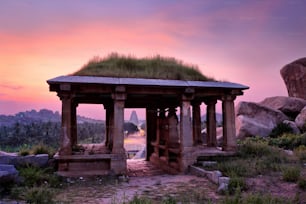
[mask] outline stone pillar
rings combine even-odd
[[[201,134],[201,117],[200,102],[194,102],[192,108],[193,112],[192,116],[193,114],[193,143],[194,145],[203,144],[203,140]]]
[[[71,139],[72,147],[77,145],[77,117],[77,108],[78,104],[76,103],[72,103],[71,112],[71,128],[72,130],[71,135]]]
[[[149,160],[151,155],[154,151],[154,146],[151,145],[151,142],[155,142],[156,140],[157,118],[157,110],[153,108],[146,108],[146,145],[146,160]]]
[[[184,172],[188,170],[188,166],[195,162],[192,154],[193,144],[193,131],[191,119],[191,100],[193,95],[191,91],[189,89],[182,97],[180,115],[180,137],[181,151],[180,172]]]
[[[72,99],[70,94],[69,93],[65,94],[67,93],[63,94],[60,94],[59,96],[62,102],[62,123],[61,127],[60,146],[59,155],[71,155],[72,153],[72,116]]]
[[[106,146],[110,149],[112,148],[113,142],[113,124],[113,105],[109,105],[111,104],[107,105],[104,105],[106,112],[106,122],[105,142],[105,146]]]
[[[124,147],[124,131],[123,127],[124,123],[124,106],[126,97],[125,92],[125,87],[121,86],[117,86],[119,87],[116,87],[116,92],[113,96],[114,101],[113,122],[112,126],[113,132],[113,145],[112,152],[115,153],[123,153],[125,152]]]
[[[114,107],[112,125],[112,134],[113,141],[112,150],[112,154],[114,154],[113,158],[111,160],[111,170],[116,174],[126,174],[126,156],[124,146],[124,132],[123,128],[124,122],[124,108],[126,96],[125,91],[125,87],[123,86],[117,86],[114,94],[112,95],[114,103]]]
[[[230,95],[226,95],[222,97],[222,101],[223,123],[223,148],[221,148],[225,151],[234,151],[237,149],[237,145],[235,127],[235,113],[234,104],[235,96]]]
[[[176,108],[172,107],[170,109],[169,107],[169,112],[167,117],[168,121],[169,136],[168,141],[168,147],[171,148],[179,148],[179,140],[178,123],[178,119],[176,113]]]
[[[207,109],[206,113],[206,117],[207,125],[206,123],[207,135],[207,140],[206,138],[207,146],[210,147],[215,147],[217,146],[216,133],[216,110],[215,106],[218,100],[212,99],[210,100],[205,101],[206,106],[207,105],[206,109]]]

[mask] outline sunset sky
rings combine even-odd
[[[21,111],[44,108],[60,111],[60,101],[54,92],[49,92],[46,80],[61,75],[67,75],[81,68],[87,61],[95,56],[105,56],[112,52],[139,57],[153,56],[157,54],[176,58],[198,66],[203,74],[214,77],[218,80],[225,80],[240,83],[251,87],[237,101],[251,101],[258,102],[269,96],[288,95],[279,71],[283,66],[306,55],[306,0],[174,0],[114,0],[110,1],[98,0],[21,0],[0,0],[0,114],[14,114]],[[94,117],[97,112],[93,109],[83,105],[79,110],[79,114]]]

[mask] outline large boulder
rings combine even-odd
[[[282,77],[286,85],[288,93],[289,96],[294,97],[301,98],[306,100],[306,58],[301,58],[283,67],[280,71]]]
[[[0,164],[7,164],[17,166],[24,166],[29,165],[39,167],[44,167],[48,166],[49,156],[48,154],[29,155],[25,156],[21,156],[9,154],[7,155],[2,154],[0,157]]]
[[[303,131],[306,131],[306,105],[301,111],[299,115],[296,117],[295,122],[298,128]]]
[[[283,122],[284,120],[288,120],[288,118],[285,114],[278,110],[275,110],[271,108],[252,102],[240,102],[236,108],[236,134],[238,138],[243,138],[251,136],[260,136],[264,137],[268,136],[271,132],[273,128],[275,128],[278,124]]]
[[[306,105],[306,100],[300,98],[290,97],[280,96],[276,96],[274,97],[269,97],[265,99],[261,102],[259,104],[266,106],[273,109],[279,110],[285,114],[289,117],[293,119],[297,118],[296,117],[300,112]]]
[[[7,185],[9,183],[13,183],[18,182],[18,174],[19,174],[15,167],[13,165],[1,164],[0,165],[0,184],[3,185]]]

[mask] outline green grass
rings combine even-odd
[[[237,156],[229,158],[220,157],[214,158],[218,161],[217,164],[211,167],[206,167],[206,169],[211,170],[219,170],[225,175],[231,177],[250,177],[271,172],[280,171],[282,170],[283,165],[294,163],[297,161],[291,160],[282,150],[276,147],[271,146],[265,141],[251,139],[247,139],[240,143]]]
[[[296,134],[286,133],[276,138],[270,138],[269,141],[269,145],[277,146],[281,148],[288,149],[292,150],[302,145],[306,146],[306,133],[297,135]]]
[[[58,177],[54,174],[53,169],[49,168],[45,168],[45,169],[37,167],[29,166],[25,166],[27,167],[22,167],[18,168],[20,176],[24,179],[23,186],[32,187],[36,186],[47,185],[51,187],[57,187],[60,185],[60,181]]]
[[[115,77],[142,78],[162,79],[183,80],[189,80],[206,81],[210,80],[215,81],[212,78],[205,76],[199,71],[197,66],[184,64],[183,62],[174,58],[157,56],[149,58],[137,58],[130,56],[122,56],[114,53],[105,58],[97,57],[93,58],[78,71],[72,74],[78,76],[92,76]]]
[[[247,194],[246,196],[242,196],[238,193],[237,195],[231,197],[227,197],[222,201],[219,203],[224,204],[291,204],[296,203],[287,198],[284,198],[274,197],[268,194]]]
[[[306,162],[306,146],[304,145],[302,145],[294,149],[294,152],[297,157],[298,157],[301,162]]]
[[[299,168],[295,166],[289,166],[288,168],[288,166],[284,168],[282,172],[282,176],[284,181],[291,182],[297,182],[299,180],[300,176],[300,168]]]
[[[38,144],[32,147],[31,150],[32,154],[36,155],[39,154],[48,154],[50,158],[53,157],[54,153],[55,155],[55,150],[51,148],[44,144],[40,143],[41,144]]]

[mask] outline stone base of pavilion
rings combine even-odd
[[[73,151],[71,155],[60,155],[58,152],[54,157],[55,161],[56,160],[58,167],[57,175],[68,177],[89,176],[110,175],[114,175],[126,174],[126,153],[111,153],[109,149],[103,145],[97,144],[82,144],[84,145],[79,145],[78,150]]]
[[[221,147],[208,147],[205,145],[199,145],[193,147],[185,153],[180,151],[179,149],[168,149],[169,153],[165,155],[159,156],[158,153],[153,153],[150,157],[150,162],[161,169],[168,173],[173,174],[187,173],[189,168],[187,168],[191,165],[195,164],[199,158],[204,157],[227,156],[232,156],[236,154],[237,152],[233,150],[231,151],[223,151]]]
[[[127,175],[127,166],[126,155],[125,153],[115,154],[111,153],[105,146],[96,144],[88,144],[86,145],[80,145],[81,151],[76,151],[69,155],[62,155],[56,154],[54,157],[58,165],[57,175],[68,177],[90,176],[113,175]],[[187,173],[189,165],[196,163],[198,159],[202,157],[223,156],[231,156],[237,153],[234,151],[224,151],[219,147],[208,147],[205,145],[198,145],[193,147],[188,151],[184,153],[178,149],[172,148],[167,149],[168,153],[158,156],[158,154],[154,153],[150,156],[149,162],[166,173],[174,174]]]

